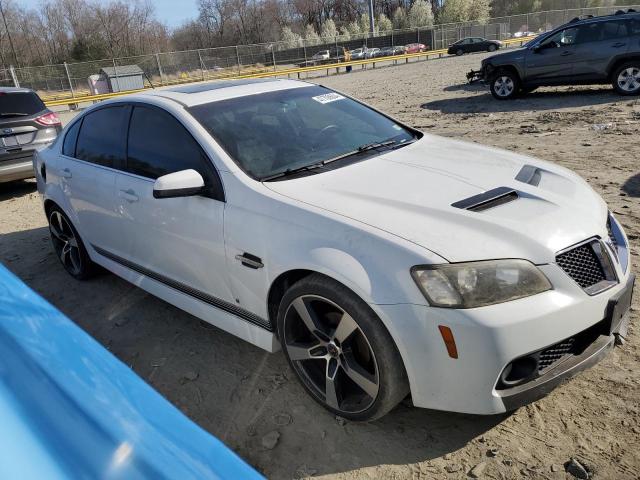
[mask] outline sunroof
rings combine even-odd
[[[220,89],[251,84],[258,83],[273,82],[273,79],[243,79],[241,80],[235,80],[217,81],[205,83],[201,83],[188,85],[167,89],[167,91],[190,94],[195,93],[199,93],[207,91]]]

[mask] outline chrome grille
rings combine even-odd
[[[594,250],[593,246],[593,242],[586,243],[560,254],[556,258],[556,263],[577,283],[584,289],[591,287],[607,279],[601,262]]]

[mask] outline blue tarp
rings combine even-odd
[[[0,479],[164,479],[259,479],[264,478],[217,439],[200,428],[91,337],[0,265]]]

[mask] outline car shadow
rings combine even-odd
[[[7,200],[11,198],[16,198],[33,193],[37,190],[37,184],[33,178],[29,180],[16,181],[4,183],[0,183],[0,201]]]
[[[503,421],[507,416],[477,416],[449,413],[413,408],[404,403],[382,419],[371,423],[343,423],[315,403],[298,383],[281,353],[270,354],[214,327],[154,297],[111,274],[106,273],[87,281],[78,281],[66,274],[53,252],[47,227],[0,235],[1,259],[6,266],[119,358],[204,429],[216,436],[269,478],[283,478],[348,472],[358,468],[387,464],[402,465],[430,460],[457,450]],[[275,430],[281,435],[275,448],[262,444],[262,437]]]
[[[607,88],[595,89],[544,90],[540,91],[535,91],[525,96],[507,101],[495,100],[488,91],[487,87],[480,84],[471,84],[467,83],[445,87],[445,91],[485,92],[484,94],[430,101],[421,105],[423,109],[439,111],[443,113],[490,113],[528,111],[533,109],[540,111],[562,109],[586,107],[596,105],[617,103],[625,99]]]
[[[640,197],[640,172],[626,180],[626,182],[622,185],[621,190],[628,195],[632,197]]]

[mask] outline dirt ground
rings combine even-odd
[[[0,261],[92,335],[202,427],[216,435],[269,478],[302,478],[312,476],[335,479],[404,478],[465,478],[472,474],[482,478],[571,478],[563,465],[574,457],[598,479],[638,479],[640,473],[640,295],[635,296],[629,342],[611,353],[603,362],[554,391],[550,396],[510,415],[483,417],[417,409],[405,403],[381,420],[371,424],[345,424],[323,410],[302,391],[281,354],[270,355],[183,312],[107,273],[90,282],[76,282],[63,271],[52,251],[44,216],[32,181],[0,186]],[[639,272],[640,200],[640,100],[617,97],[609,88],[544,89],[512,102],[495,102],[483,87],[464,85],[464,72],[479,65],[482,54],[351,73],[315,81],[353,95],[424,131],[501,147],[553,161],[577,171],[604,197],[630,235],[634,271]]]

